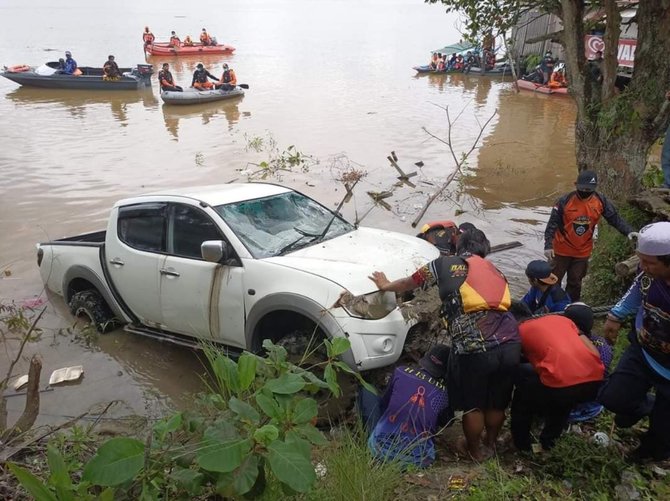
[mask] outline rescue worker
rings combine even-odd
[[[601,216],[611,225],[624,235],[631,237],[633,229],[627,222],[620,217],[612,203],[603,195],[597,192],[597,174],[591,170],[580,171],[575,184],[576,189],[558,199],[552,210],[545,231],[544,254],[552,264],[552,271],[557,277],[560,284],[567,272],[567,283],[565,290],[573,301],[579,301],[581,296],[581,283],[588,270],[588,261],[593,248],[593,234]]]
[[[552,55],[551,50],[548,50],[545,55],[540,64],[540,70],[542,74],[543,84],[547,85],[549,81],[555,65],[555,61]]]
[[[624,322],[634,316],[634,329],[627,335],[630,343],[624,352],[616,368],[600,393],[599,400],[607,409],[615,413],[615,423],[621,427],[630,427],[643,418],[649,415],[649,428],[642,437],[639,447],[630,453],[629,458],[634,461],[662,461],[670,458],[670,221],[652,223],[642,228],[637,236],[637,253],[642,271],[622,298],[609,312],[604,327],[604,335],[613,345]],[[648,393],[651,388],[655,388],[655,396]]]
[[[62,71],[64,74],[68,74],[73,75],[78,73],[78,69],[77,62],[73,59],[70,51],[65,51],[65,60],[64,67]]]
[[[420,231],[416,236],[427,241],[435,246],[440,251],[441,255],[452,255],[456,254],[456,249],[460,230],[453,221],[449,220],[444,221],[430,222],[423,225]]]
[[[175,31],[171,31],[171,36],[169,40],[169,46],[173,48],[179,48],[181,45],[181,41],[178,36],[177,36]]]
[[[205,28],[203,28],[200,35],[200,41],[203,46],[208,46],[213,45],[212,40],[210,36],[207,32]]]
[[[210,78],[216,80],[216,77],[207,71],[202,63],[197,63],[197,69],[194,71],[191,86],[199,90],[210,90],[214,88],[214,84],[207,79]]]
[[[451,339],[451,366],[448,389],[453,408],[464,411],[462,423],[465,438],[458,443],[459,451],[478,461],[485,459],[494,447],[505,418],[505,410],[510,402],[513,385],[513,376],[519,363],[521,349],[517,322],[508,311],[511,301],[509,288],[506,278],[492,263],[484,259],[490,244],[482,231],[472,228],[459,237],[456,256],[441,256],[420,268],[410,276],[390,281],[383,272],[376,271],[369,277],[381,291],[403,292],[426,286],[437,286],[442,304],[440,315],[446,327],[446,333]],[[486,448],[482,447],[482,435],[485,428],[486,432],[485,443]]]
[[[435,345],[419,360],[418,367],[400,366],[395,369],[388,387],[381,398],[368,393],[367,409],[361,403],[364,399],[359,397],[359,405],[365,422],[372,430],[367,444],[372,454],[377,460],[398,462],[402,466],[427,467],[435,461],[435,446],[433,438],[449,405],[446,381],[450,350],[446,345]]]
[[[150,30],[148,26],[145,26],[144,32],[142,36],[145,48],[154,43],[155,37],[151,31]]]
[[[103,80],[115,80],[119,79],[122,75],[117,63],[115,62],[115,58],[113,55],[109,55],[108,60],[104,63],[103,68]]]
[[[429,65],[432,70],[436,70],[440,57],[439,53],[436,52],[432,54],[431,59]]]
[[[187,35],[184,40],[183,42],[183,46],[186,47],[190,47],[194,46],[194,43],[190,36],[191,35]]]
[[[535,417],[544,417],[544,426],[538,438],[544,450],[552,448],[566,426],[571,411],[575,405],[594,400],[604,378],[605,370],[597,348],[568,316],[552,315],[531,318],[525,303],[515,303],[512,308],[518,321],[523,353],[528,362],[520,365],[515,381],[514,395],[511,406],[511,432],[515,447],[523,451],[531,451],[531,429]]]
[[[179,86],[175,85],[173,77],[169,69],[169,63],[163,63],[162,68],[158,74],[158,78],[161,90],[166,91],[175,91],[182,92],[183,88]]]
[[[567,293],[563,290],[558,282],[558,278],[551,272],[552,268],[548,262],[540,260],[534,260],[528,264],[525,272],[531,287],[522,300],[529,308],[533,314],[554,313],[563,311],[571,301]]]
[[[223,73],[221,77],[216,84],[215,88],[227,91],[232,90],[237,86],[237,79],[235,73],[233,69],[229,67],[227,63],[223,63]]]
[[[569,86],[565,74],[565,67],[564,63],[559,63],[554,70],[551,75],[549,82],[549,87],[556,88],[563,88]]]

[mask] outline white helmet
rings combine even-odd
[[[565,64],[561,62],[562,63],[557,64],[555,68],[554,67],[554,71],[559,72],[564,72],[566,69]]]

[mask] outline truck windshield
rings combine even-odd
[[[221,205],[214,208],[256,259],[286,254],[315,243],[333,238],[353,230],[353,226],[333,212],[311,199],[295,191],[267,197]]]

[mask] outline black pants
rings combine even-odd
[[[522,364],[519,370],[511,406],[511,431],[515,446],[521,450],[531,450],[531,430],[534,418],[539,417],[544,418],[544,426],[540,436],[540,442],[544,449],[550,449],[562,433],[567,424],[570,411],[576,404],[594,400],[603,381],[595,381],[562,388],[551,388],[544,385],[530,364]]]
[[[670,457],[670,381],[657,374],[648,364],[634,333],[629,336],[631,343],[622,356],[616,368],[601,391],[598,400],[609,410],[625,418],[631,424],[649,415],[649,429],[643,437],[641,447],[648,452],[648,455],[656,460],[662,460]],[[650,398],[648,392],[653,386],[656,391],[655,399]]]
[[[160,88],[164,91],[173,91],[182,92],[183,90],[183,88],[179,86],[170,86],[172,87],[166,86],[164,86]]]
[[[553,260],[553,267],[552,272],[557,276],[559,285],[562,281],[567,272],[567,281],[565,289],[572,301],[576,302],[580,301],[582,284],[582,280],[587,275],[589,258],[580,258],[556,255]]]

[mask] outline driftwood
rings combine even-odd
[[[635,254],[624,261],[620,262],[615,265],[615,271],[616,275],[623,278],[627,278],[636,273],[639,263],[639,259]]]
[[[630,203],[647,212],[649,212],[658,217],[664,220],[670,220],[670,190],[666,189],[652,189],[654,190],[645,191],[629,199]]]
[[[40,401],[40,396],[39,385],[42,366],[42,362],[39,356],[33,355],[30,362],[28,386],[27,387],[26,403],[22,414],[11,429],[7,429],[3,434],[3,441],[8,441],[25,432],[31,428],[35,422],[39,413]]]

